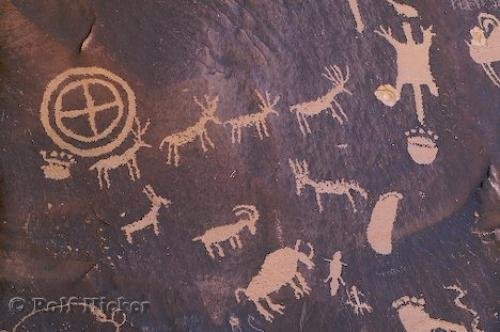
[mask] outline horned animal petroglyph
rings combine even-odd
[[[257,90],[255,92],[260,102],[259,105],[259,112],[251,114],[243,115],[227,121],[224,124],[231,126],[232,138],[232,143],[241,143],[242,128],[249,127],[255,127],[261,141],[264,137],[263,134],[267,137],[269,137],[266,121],[268,116],[271,114],[280,115],[274,108],[277,104],[280,98],[279,96],[275,97],[272,101],[270,95],[266,90],[265,97]]]
[[[315,181],[310,178],[309,173],[308,165],[306,161],[299,162],[298,160],[293,161],[289,158],[289,164],[295,177],[296,183],[296,194],[300,196],[305,186],[310,186],[315,190],[316,200],[320,214],[323,210],[321,199],[321,194],[342,195],[346,195],[355,213],[357,211],[354,200],[351,193],[351,190],[360,194],[361,198],[367,199],[367,192],[355,181],[347,181],[343,179],[332,181]]]
[[[159,147],[161,151],[164,145],[168,144],[167,162],[168,166],[172,164],[172,159],[176,168],[179,164],[180,160],[179,148],[198,139],[200,140],[203,152],[208,151],[206,143],[212,148],[216,147],[209,137],[207,131],[207,125],[210,121],[216,124],[221,124],[221,122],[216,115],[218,105],[219,97],[210,97],[205,94],[205,105],[200,102],[197,97],[194,97],[194,102],[202,109],[202,113],[198,121],[198,122],[184,130],[165,137],[161,142]]]
[[[325,95],[319,97],[315,100],[293,105],[290,109],[291,112],[295,112],[300,129],[304,136],[311,133],[311,130],[307,121],[307,117],[311,117],[321,113],[321,112],[330,110],[332,117],[338,121],[341,124],[348,120],[347,116],[339,103],[335,98],[340,94],[344,92],[352,96],[352,93],[344,87],[349,79],[350,75],[349,71],[349,67],[346,67],[346,74],[344,75],[338,66],[334,65],[325,67],[325,71],[322,75],[331,82],[332,86]]]
[[[148,120],[145,126],[141,130],[141,125],[137,117],[135,119],[136,129],[131,129],[134,136],[134,144],[121,155],[114,155],[100,160],[91,166],[88,170],[96,170],[100,188],[103,189],[105,182],[108,189],[110,185],[109,171],[126,165],[128,168],[130,178],[133,182],[141,177],[140,170],[137,163],[137,154],[140,148],[149,148],[152,146],[144,141],[142,137],[148,129],[150,123]]]
[[[287,285],[291,286],[297,299],[301,298],[305,294],[309,294],[311,290],[303,276],[298,270],[298,261],[306,265],[308,269],[313,269],[315,265],[312,260],[314,255],[314,249],[311,244],[306,243],[310,250],[309,256],[299,251],[302,240],[297,240],[294,248],[286,247],[275,251],[267,255],[258,274],[253,277],[246,289],[240,287],[234,292],[238,303],[241,301],[241,294],[246,295],[249,300],[256,306],[257,311],[269,321],[274,319],[273,311],[282,315],[285,305],[273,303],[270,298],[270,294],[277,291],[282,287]],[[266,309],[259,301],[264,301],[270,309]]]
[[[330,282],[330,293],[332,297],[336,295],[340,286],[341,285],[345,286],[345,283],[342,277],[342,271],[344,266],[348,265],[341,261],[342,255],[341,251],[338,251],[333,254],[333,256],[331,260],[326,259],[324,260],[330,263],[329,268],[329,273],[328,277],[323,281],[326,283]]]
[[[193,238],[193,241],[201,241],[204,245],[211,258],[216,258],[212,248],[215,247],[219,256],[224,258],[225,254],[221,246],[222,242],[229,240],[230,244],[233,249],[242,248],[242,245],[239,233],[247,227],[252,235],[256,235],[256,223],[258,220],[260,215],[255,206],[249,205],[238,205],[233,208],[233,211],[237,217],[243,217],[235,223],[212,228],[206,231],[203,235]]]
[[[132,223],[126,225],[121,228],[125,233],[126,238],[129,243],[132,244],[132,234],[138,231],[145,229],[146,227],[153,226],[154,233],[158,236],[159,234],[159,220],[158,222],[159,211],[162,206],[168,207],[171,203],[171,201],[156,194],[153,189],[151,185],[146,185],[143,192],[151,202],[151,206],[150,211],[146,214],[139,220]]]
[[[354,285],[353,285],[350,290],[351,291],[346,290],[347,298],[348,296],[348,301],[346,301],[346,304],[350,305],[353,309],[356,315],[360,315],[358,314],[364,315],[365,311],[369,313],[370,313],[374,310],[373,309],[368,303],[361,300],[364,296],[364,294]]]

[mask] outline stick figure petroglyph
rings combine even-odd
[[[160,151],[166,143],[168,148],[167,159],[167,164],[171,166],[173,158],[174,166],[178,167],[180,160],[180,155],[178,149],[186,144],[191,143],[198,139],[200,140],[201,145],[203,152],[208,151],[206,144],[215,149],[214,143],[211,140],[208,135],[206,126],[210,122],[217,124],[221,124],[221,123],[216,114],[219,100],[219,96],[211,97],[204,95],[205,104],[199,101],[197,97],[194,97],[194,102],[202,109],[202,113],[198,121],[198,122],[184,130],[165,137],[160,144]]]
[[[357,316],[358,314],[364,315],[365,311],[369,313],[373,312],[373,308],[366,302],[362,302],[362,300],[361,299],[365,296],[364,295],[354,284],[349,291],[346,288],[346,292],[348,299],[348,301],[346,301],[346,304],[350,305]]]
[[[274,317],[273,312],[283,314],[284,305],[273,303],[270,298],[270,294],[276,292],[284,286],[291,286],[297,299],[301,298],[306,294],[310,293],[311,289],[302,275],[298,270],[298,261],[306,265],[308,269],[313,269],[315,265],[312,260],[314,255],[314,249],[311,244],[306,243],[310,250],[309,256],[300,251],[301,240],[297,240],[294,248],[286,247],[275,251],[267,255],[257,275],[253,277],[246,289],[240,287],[234,292],[238,303],[242,300],[240,294],[244,294],[256,307],[257,311],[271,323]],[[264,301],[270,309],[266,309],[259,301]]]
[[[244,228],[248,228],[248,229],[252,235],[256,235],[256,223],[259,218],[259,213],[254,205],[238,205],[233,208],[233,211],[237,217],[242,217],[236,223],[215,227],[208,230],[202,235],[194,238],[192,241],[201,241],[204,245],[211,258],[216,259],[215,255],[213,251],[214,246],[217,250],[217,254],[221,257],[225,256],[224,252],[221,246],[221,243],[229,240],[230,244],[233,249],[242,248],[242,244],[240,239],[239,234]]]
[[[159,211],[162,206],[168,208],[171,203],[171,201],[156,194],[153,189],[151,185],[146,185],[143,192],[151,202],[151,206],[150,211],[146,214],[139,220],[132,223],[126,225],[121,228],[124,232],[127,240],[131,245],[133,241],[132,234],[142,230],[149,226],[153,226],[153,230],[155,235],[159,236],[159,223],[158,219],[159,215]]]
[[[261,140],[265,137],[263,136],[269,137],[266,121],[268,116],[272,114],[279,116],[279,113],[274,108],[277,104],[280,98],[278,95],[272,101],[269,92],[265,91],[265,98],[257,89],[255,92],[260,102],[259,105],[259,112],[251,114],[243,115],[227,121],[223,124],[231,126],[232,139],[232,143],[241,143],[242,128],[249,127],[255,127]]]
[[[351,190],[360,194],[360,196],[366,200],[368,196],[366,191],[355,181],[347,181],[343,179],[332,181],[315,181],[310,178],[309,173],[308,165],[306,161],[299,162],[298,160],[293,161],[289,158],[289,164],[295,177],[296,185],[296,194],[300,196],[304,187],[311,186],[315,192],[317,205],[320,213],[324,210],[321,201],[321,194],[342,195],[346,195],[355,213],[357,211],[355,203],[351,193]]]
[[[341,261],[342,255],[341,251],[338,251],[333,254],[333,256],[331,260],[326,259],[324,260],[330,263],[329,268],[329,273],[328,277],[323,281],[326,283],[330,282],[330,293],[332,297],[336,295],[340,286],[340,285],[345,286],[345,283],[342,277],[342,271],[344,266],[348,265]]]
[[[71,175],[70,170],[72,165],[76,163],[73,155],[65,153],[64,151],[59,152],[53,151],[49,154],[43,149],[40,153],[42,157],[47,164],[41,166],[41,170],[42,169],[46,178],[54,180],[63,180],[69,178]]]
[[[143,141],[143,137],[149,126],[150,122],[148,120],[143,129],[137,117],[135,120],[136,128],[131,130],[134,136],[134,144],[122,154],[118,155],[114,155],[100,160],[91,166],[88,170],[96,170],[100,188],[103,189],[105,182],[108,189],[110,185],[109,171],[126,165],[129,172],[129,176],[132,181],[135,181],[141,177],[140,170],[137,163],[137,154],[140,148],[149,148],[152,146]]]
[[[347,116],[338,102],[335,98],[342,93],[353,94],[345,88],[345,85],[349,79],[350,75],[349,71],[349,67],[346,67],[346,74],[344,75],[338,66],[334,65],[329,66],[325,67],[325,73],[322,74],[326,79],[330,81],[332,85],[326,94],[312,101],[305,102],[291,106],[290,111],[296,113],[297,120],[303,136],[312,133],[306,118],[319,114],[324,111],[330,111],[333,118],[337,120],[341,124],[348,120]]]

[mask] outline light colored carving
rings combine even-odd
[[[40,166],[43,171],[45,178],[55,180],[63,180],[68,178],[71,176],[70,169],[72,165],[76,163],[73,155],[68,154],[63,151],[59,153],[53,150],[48,156],[46,151],[42,150],[40,153],[43,159],[48,164]]]
[[[372,212],[370,222],[367,228],[367,240],[373,250],[380,254],[387,255],[392,252],[392,232],[394,223],[396,219],[399,202],[403,197],[403,195],[397,192],[389,192],[380,196]]]
[[[198,122],[182,131],[165,137],[160,144],[160,151],[166,143],[168,145],[167,162],[168,166],[172,164],[172,159],[176,168],[179,164],[180,160],[179,148],[198,139],[200,140],[201,145],[203,152],[208,151],[206,144],[215,149],[214,143],[211,140],[208,135],[206,126],[210,122],[217,124],[221,124],[221,123],[216,114],[219,100],[218,96],[214,97],[210,97],[204,94],[205,104],[199,101],[197,97],[194,97],[194,102],[202,109],[202,113]]]
[[[153,226],[153,230],[156,236],[160,235],[159,234],[159,223],[158,219],[159,215],[159,211],[162,206],[168,208],[171,203],[171,201],[156,194],[153,189],[151,185],[146,185],[143,192],[150,201],[151,205],[150,211],[146,214],[139,220],[132,223],[126,225],[121,228],[124,232],[127,240],[131,245],[133,241],[132,234],[142,230],[150,226]]]
[[[374,93],[378,100],[379,100],[387,106],[392,107],[398,102],[400,98],[400,94],[399,93],[392,85],[388,84],[384,84],[384,85],[379,86]]]
[[[360,33],[362,33],[365,27],[360,13],[359,7],[358,0],[348,0],[348,3],[351,11],[354,17],[356,24],[356,30]]]
[[[407,139],[407,150],[412,159],[418,164],[423,165],[427,165],[432,163],[436,158],[438,151],[437,141],[439,137],[429,130],[425,130],[424,128],[418,128],[405,132]]]
[[[229,323],[231,327],[232,331],[233,332],[242,332],[241,325],[239,318],[234,315],[231,315],[229,319]]]
[[[341,251],[336,251],[333,255],[331,260],[326,259],[324,260],[330,263],[329,268],[329,273],[328,277],[323,281],[326,283],[330,282],[330,293],[332,297],[336,295],[340,286],[340,285],[345,286],[345,283],[342,277],[342,271],[344,266],[348,265],[341,261],[342,255]]]
[[[467,329],[462,325],[441,319],[431,317],[424,309],[425,301],[423,298],[419,299],[412,297],[405,296],[393,302],[392,306],[397,310],[400,321],[407,332],[431,332],[438,329],[441,329],[448,332],[467,332]]]
[[[242,248],[242,245],[239,233],[247,227],[252,235],[256,235],[256,223],[259,218],[259,213],[254,205],[238,205],[233,208],[233,211],[237,217],[241,217],[236,223],[215,227],[208,230],[202,235],[194,238],[192,241],[201,241],[204,245],[211,258],[215,259],[216,257],[213,251],[214,246],[217,250],[217,254],[221,257],[225,256],[224,252],[221,246],[221,243],[229,240],[230,244],[233,249]]]
[[[462,289],[462,288],[457,285],[453,285],[449,286],[444,286],[445,289],[454,291],[458,294],[454,300],[455,305],[460,308],[465,310],[470,313],[473,317],[473,319],[471,323],[471,326],[472,332],[484,332],[484,330],[480,329],[479,326],[479,322],[480,318],[478,312],[468,307],[462,302],[462,298],[463,298],[467,295],[467,291]]]
[[[89,170],[96,170],[100,188],[103,189],[105,182],[108,189],[110,185],[109,171],[126,165],[129,172],[129,176],[132,181],[135,181],[141,177],[140,170],[137,163],[137,154],[140,148],[149,148],[152,146],[143,141],[143,137],[149,126],[150,122],[148,120],[143,129],[137,117],[135,120],[136,129],[132,129],[134,137],[134,142],[133,146],[126,150],[123,154],[110,156],[97,162],[90,167]]]
[[[267,320],[271,322],[274,318],[273,311],[282,315],[285,305],[273,303],[270,298],[270,294],[277,291],[282,287],[287,285],[291,286],[297,299],[301,298],[306,294],[310,293],[311,289],[302,275],[298,270],[298,261],[306,265],[308,269],[312,269],[315,265],[312,260],[314,255],[314,250],[311,244],[306,243],[310,250],[309,256],[299,251],[302,240],[297,240],[294,248],[286,247],[275,251],[267,255],[258,274],[253,277],[246,289],[240,287],[234,292],[238,303],[241,301],[241,294],[246,295],[249,300],[255,305],[258,312]],[[266,309],[259,301],[264,301],[270,309]]]
[[[414,18],[419,16],[418,12],[415,8],[405,4],[397,3],[396,1],[392,0],[386,0],[394,9],[398,14],[404,16],[408,18]]]
[[[346,72],[345,76],[337,65],[331,65],[325,68],[325,73],[321,74],[332,83],[331,87],[326,94],[314,100],[294,105],[290,109],[291,113],[295,112],[300,129],[304,137],[305,135],[312,133],[306,118],[319,114],[324,111],[330,111],[333,118],[337,120],[341,124],[348,120],[347,116],[340,105],[335,98],[342,93],[353,94],[345,88],[345,85],[349,79],[350,75],[349,71],[349,67],[346,67]]]
[[[350,290],[351,291],[346,290],[347,298],[348,296],[348,301],[346,301],[346,304],[350,305],[355,313],[357,315],[362,314],[360,315],[364,315],[365,311],[370,314],[373,310],[373,309],[368,303],[361,300],[364,296],[364,294],[354,285],[353,285]]]
[[[500,22],[498,18],[493,15],[485,13],[480,13],[478,17],[479,25],[474,27],[470,32],[471,36],[471,42],[466,41],[469,47],[470,56],[476,63],[481,65],[489,78],[497,87],[500,87],[500,78],[492,66],[492,63],[500,61]]]
[[[226,121],[224,124],[231,126],[232,138],[232,143],[241,143],[242,128],[249,127],[255,127],[261,140],[265,137],[263,136],[269,137],[266,121],[268,116],[272,114],[279,116],[279,113],[274,108],[277,104],[280,98],[278,95],[272,101],[269,92],[265,91],[265,98],[257,89],[255,92],[260,102],[259,107],[258,105],[260,111],[256,113],[239,116],[233,119]]]
[[[135,95],[129,85],[120,77],[104,69],[96,67],[83,67],[70,69],[60,74],[47,84],[40,110],[40,118],[47,135],[61,148],[69,151],[73,154],[85,157],[96,157],[110,152],[121,145],[131,130],[136,111]],[[85,104],[82,109],[70,110],[64,110],[65,100],[73,93],[79,93],[84,96]],[[69,119],[79,119],[84,118],[91,131],[91,135],[79,133],[65,122]],[[91,91],[95,88],[101,90],[112,96],[112,100],[101,104],[96,104]],[[97,115],[103,112],[112,114],[112,120],[107,124],[97,122]]]
[[[324,210],[321,201],[321,194],[340,195],[346,195],[355,213],[357,211],[354,200],[351,193],[351,190],[360,194],[361,198],[367,199],[367,192],[355,181],[347,181],[343,179],[332,181],[315,181],[310,178],[309,173],[308,165],[306,161],[299,162],[298,160],[293,161],[289,158],[289,164],[295,177],[296,183],[296,194],[300,196],[305,186],[311,186],[315,192],[317,205],[320,213]]]

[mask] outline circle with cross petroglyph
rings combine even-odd
[[[105,69],[94,67],[81,67],[70,69],[58,75],[47,85],[43,98],[40,111],[41,122],[48,136],[60,147],[67,150],[76,155],[87,157],[96,157],[110,152],[122,144],[131,130],[136,111],[135,95],[129,85],[121,78]]]

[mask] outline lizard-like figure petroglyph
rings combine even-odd
[[[374,310],[373,309],[368,303],[361,300],[364,296],[364,295],[354,284],[349,291],[346,288],[346,292],[348,299],[348,301],[346,301],[346,304],[350,305],[353,309],[356,315],[360,315],[358,314],[364,315],[365,311],[369,313],[370,313]]]

